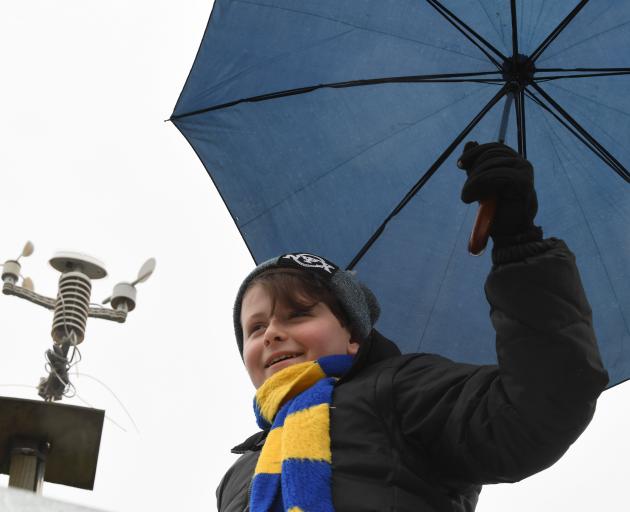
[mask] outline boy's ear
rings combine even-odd
[[[347,351],[347,355],[351,355],[353,356],[357,354],[359,349],[360,343],[351,338],[348,342]]]

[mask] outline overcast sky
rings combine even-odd
[[[253,391],[236,350],[231,323],[232,300],[241,279],[254,265],[226,209],[193,151],[171,123],[166,123],[192,63],[212,5],[210,1],[24,0],[5,2],[0,10],[0,53],[3,73],[0,82],[0,260],[16,258],[27,238],[35,242],[35,254],[23,260],[23,274],[33,277],[37,292],[54,297],[59,274],[46,263],[58,249],[84,252],[105,262],[109,277],[93,282],[93,303],[106,298],[116,282],[134,279],[142,263],[151,255],[158,260],[153,278],[138,286],[138,304],[124,325],[90,318],[78,374],[71,376],[79,395],[63,402],[105,409],[106,415],[94,492],[46,484],[44,495],[107,510],[199,511],[215,509],[214,491],[222,474],[235,458],[228,449],[256,430],[250,403]],[[621,510],[626,504],[630,385],[624,384],[604,393],[591,427],[554,467],[519,484],[485,487],[477,510],[484,512]],[[44,372],[44,351],[51,346],[51,311],[3,294],[0,298],[1,337],[0,395],[37,399],[35,386]]]

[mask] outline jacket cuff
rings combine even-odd
[[[497,265],[518,261],[543,253],[555,245],[557,239],[551,238],[543,240],[543,232],[540,227],[537,226],[524,233],[510,237],[495,238],[492,253],[492,262]]]

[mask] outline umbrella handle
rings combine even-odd
[[[490,229],[496,212],[497,202],[496,197],[491,197],[479,201],[479,207],[475,221],[468,244],[469,253],[475,256],[480,256],[486,248],[490,234]]]

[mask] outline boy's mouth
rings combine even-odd
[[[265,369],[269,368],[275,364],[280,362],[283,361],[301,356],[304,353],[283,353],[285,354],[280,354],[272,356],[272,358],[264,365]]]

